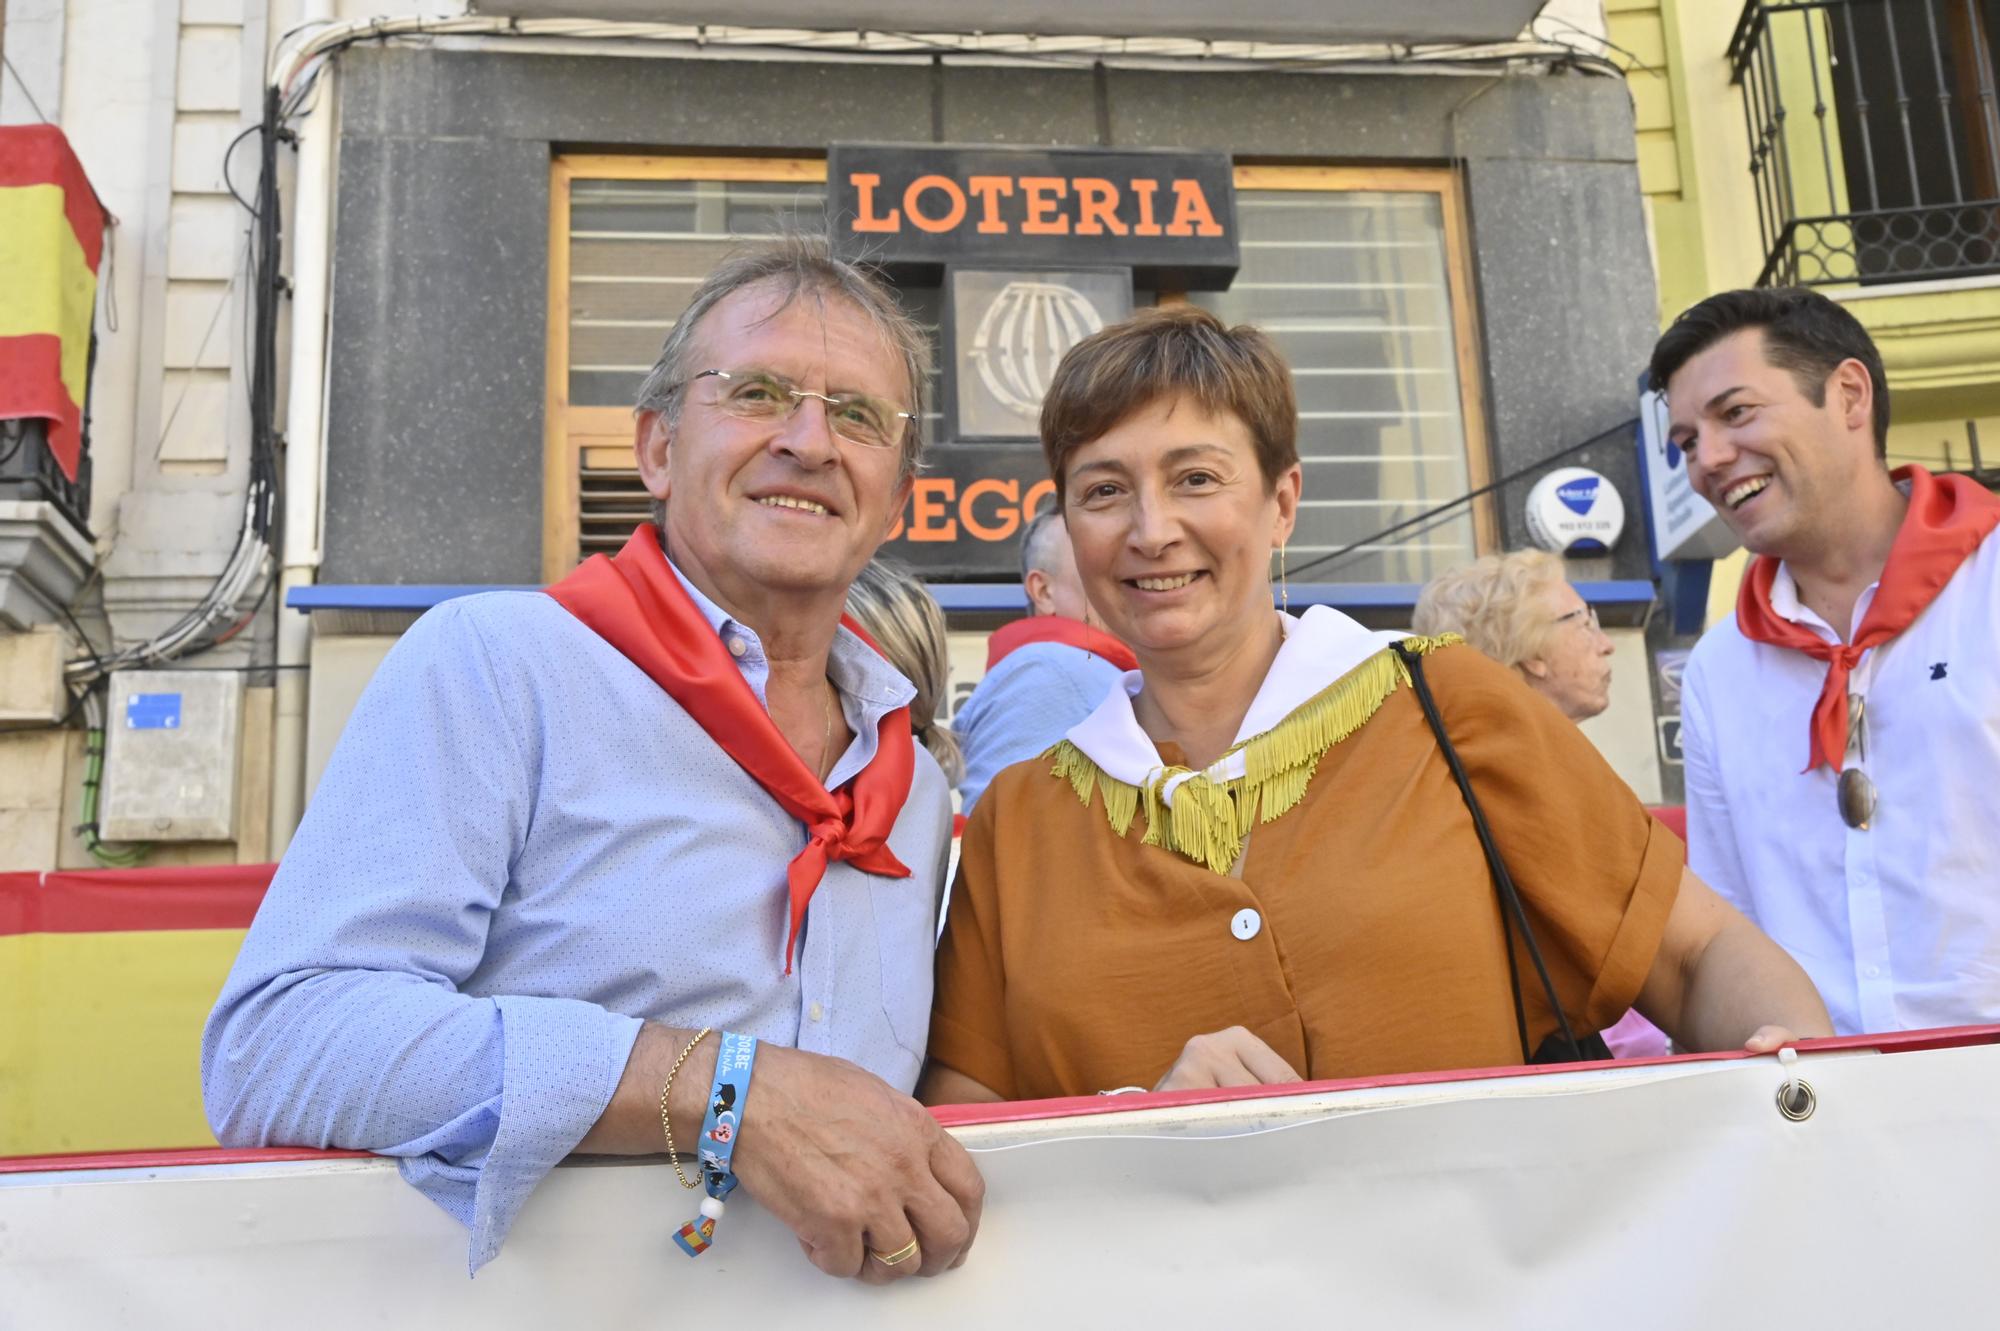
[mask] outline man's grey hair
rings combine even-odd
[[[910,390],[908,408],[916,417],[905,425],[899,481],[913,476],[920,463],[924,442],[922,429],[929,343],[925,333],[900,305],[892,289],[870,272],[833,256],[825,239],[792,232],[730,255],[702,282],[663,343],[659,357],[640,387],[635,410],[659,412],[670,426],[678,421],[688,377],[704,370],[736,367],[691,364],[689,359],[695,331],[705,316],[730,295],[752,286],[767,284],[781,296],[780,310],[801,298],[812,298],[823,309],[828,296],[842,299],[861,312],[902,360]]]
[[[1035,515],[1024,527],[1020,544],[1021,575],[1024,583],[1029,572],[1039,570],[1052,576],[1057,572],[1052,555],[1052,530],[1062,522],[1059,508],[1052,500],[1044,502]]]

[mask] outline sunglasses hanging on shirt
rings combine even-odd
[[[1843,821],[1850,829],[1868,830],[1878,803],[1877,788],[1864,770],[1850,764],[1857,759],[1864,763],[1867,759],[1866,722],[1866,697],[1860,694],[1849,694],[1848,699],[1848,741],[1846,759],[1837,781],[1838,808]]]

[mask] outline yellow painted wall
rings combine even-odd
[[[202,1109],[198,1061],[201,1029],[245,935],[241,929],[34,934],[0,936],[0,1156],[215,1146]]]

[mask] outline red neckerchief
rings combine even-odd
[[[787,868],[791,922],[784,955],[787,975],[809,901],[831,861],[848,861],[866,873],[899,878],[912,874],[891,851],[886,841],[911,788],[914,760],[907,705],[887,713],[879,723],[877,755],[855,779],[830,794],[783,737],[663,555],[653,525],[641,525],[616,557],[594,556],[546,591],[561,605],[640,668],[687,712],[704,731],[790,815],[806,825],[809,840]]]
[[[1058,615],[1046,615],[1017,620],[1006,624],[990,636],[986,669],[991,670],[1006,656],[1021,647],[1036,643],[1054,642],[1080,649],[1103,658],[1123,672],[1138,669],[1137,660],[1130,648],[1111,635],[1081,621]]]
[[[1833,643],[1775,613],[1769,597],[1780,562],[1767,554],[1753,560],[1742,582],[1737,609],[1738,628],[1750,639],[1801,652],[1829,664],[1826,679],[1811,717],[1808,772],[1823,763],[1839,773],[1848,741],[1847,679],[1864,652],[1906,630],[1953,576],[1963,561],[2000,522],[2000,500],[1969,478],[1956,475],[1934,477],[1919,465],[1894,470],[1891,480],[1910,482],[1909,508],[1891,548],[1874,597],[1863,620],[1846,643]]]

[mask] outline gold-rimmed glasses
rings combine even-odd
[[[839,439],[864,447],[882,449],[898,448],[915,414],[871,395],[855,392],[827,394],[805,389],[775,372],[753,368],[738,370],[707,369],[692,376],[686,384],[714,377],[720,386],[715,405],[726,414],[753,423],[775,425],[788,421],[808,398],[824,402],[829,430]]]
[[[1601,628],[1598,612],[1594,606],[1586,605],[1554,617],[1553,624],[1560,625],[1570,621],[1580,620],[1593,630]]]
[[[1850,829],[1868,830],[1878,804],[1878,790],[1865,771],[1848,763],[1857,758],[1865,763],[1867,756],[1866,728],[1867,714],[1865,695],[1851,693],[1848,697],[1848,739],[1845,759],[1837,783],[1838,808],[1843,821]]]

